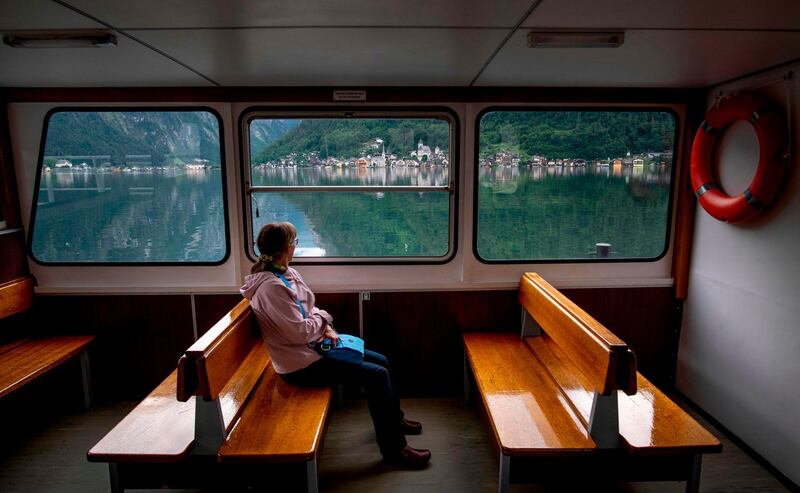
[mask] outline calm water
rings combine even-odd
[[[218,170],[185,171],[176,169],[147,172],[102,172],[56,169],[41,176],[32,247],[34,256],[44,262],[212,262],[221,260],[225,254],[225,234],[221,176]]]
[[[226,251],[220,170],[169,169],[146,172],[101,172],[57,169],[42,175],[33,239],[34,257],[45,262],[211,262],[221,260]],[[652,166],[638,167],[527,168],[514,166],[479,167],[478,252],[486,259],[590,258],[596,242],[610,242],[617,257],[651,257],[659,255],[665,241],[670,168]],[[300,241],[297,256],[444,256],[449,250],[449,193],[438,192],[367,193],[278,193],[256,194],[253,207],[255,230],[270,220],[289,220],[298,227]],[[447,185],[450,169],[439,165],[416,168],[253,168],[253,185]]]

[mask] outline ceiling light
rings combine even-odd
[[[47,31],[43,32],[24,32],[10,33],[3,36],[3,42],[9,46],[19,48],[72,48],[95,47],[112,47],[117,45],[117,40],[116,36],[106,31]]]
[[[615,48],[621,46],[624,41],[624,31],[549,31],[546,30],[542,31],[532,31],[527,35],[528,47],[533,48]]]

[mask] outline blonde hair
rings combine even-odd
[[[251,269],[251,273],[261,272],[270,269],[274,263],[275,257],[286,251],[297,236],[297,231],[294,225],[289,222],[275,222],[264,225],[261,229],[257,237],[256,244],[261,255]]]

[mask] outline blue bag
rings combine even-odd
[[[334,347],[331,338],[326,338],[314,345],[313,348],[324,357],[343,362],[355,364],[359,364],[363,361],[364,353],[364,341],[358,337],[340,333],[337,345]]]

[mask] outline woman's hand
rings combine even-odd
[[[338,333],[334,330],[332,326],[326,323],[326,327],[323,333],[322,339],[330,338],[332,342],[332,346],[335,347],[338,345],[338,341],[339,337]]]

